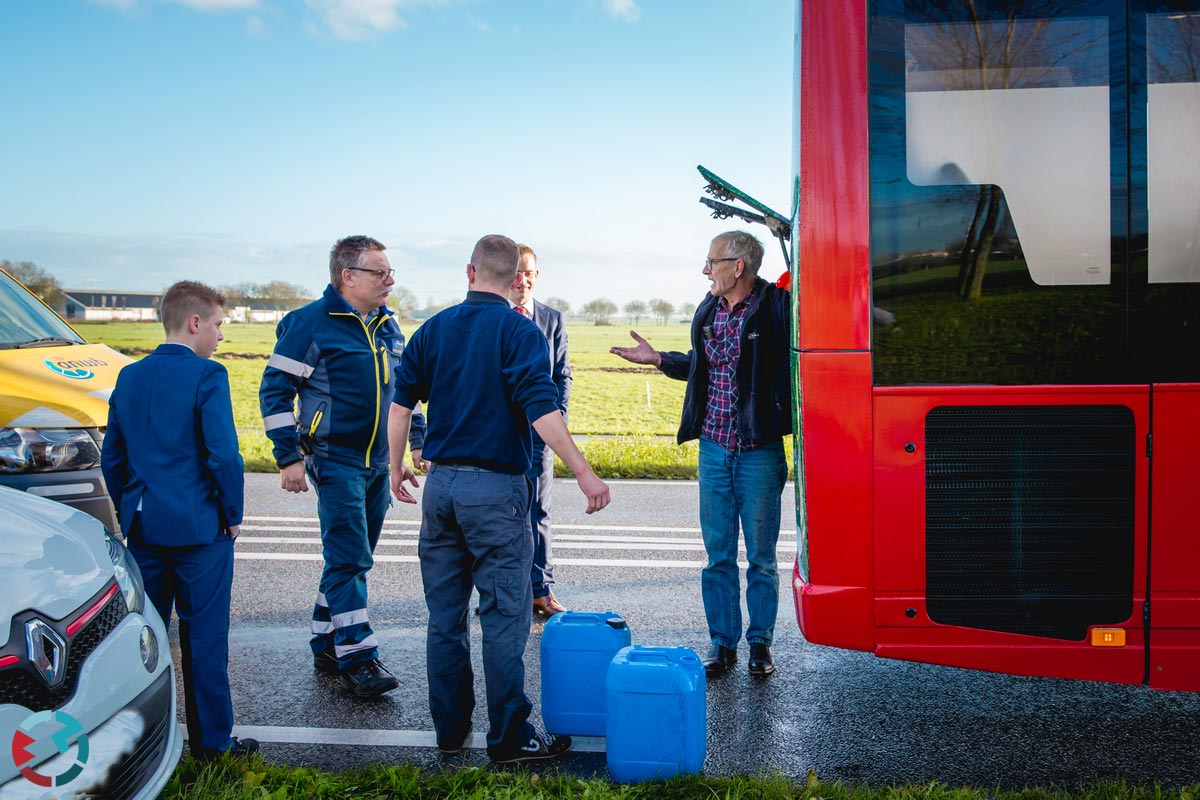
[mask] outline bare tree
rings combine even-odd
[[[63,290],[58,280],[41,268],[30,262],[24,262],[14,263],[4,259],[0,264],[0,268],[6,271],[49,306],[62,309],[65,298]]]
[[[583,316],[593,319],[595,325],[609,325],[612,316],[616,313],[618,309],[616,304],[606,298],[600,298],[587,302],[582,309]]]
[[[544,304],[559,311],[565,317],[570,315],[572,310],[571,305],[567,300],[557,297],[549,297],[542,301]]]
[[[674,305],[668,301],[660,298],[653,298],[649,304],[651,309],[659,323],[664,324],[668,323],[675,310]]]
[[[414,293],[405,286],[397,284],[392,287],[392,292],[388,299],[387,304],[401,319],[412,319],[411,315],[418,308],[418,302]]]
[[[270,282],[259,287],[258,299],[275,310],[291,310],[304,304],[309,299],[307,290],[299,285],[277,280]]]
[[[260,295],[261,287],[251,282],[245,281],[236,284],[219,286],[218,291],[225,295],[227,306],[232,308],[249,306]]]
[[[623,309],[631,322],[635,325],[639,324],[642,317],[648,313],[648,308],[645,302],[638,300],[627,302]]]
[[[689,302],[684,302],[679,304],[676,310],[679,315],[686,320],[690,320],[694,316],[696,308],[696,304]]]

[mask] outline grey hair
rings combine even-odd
[[[346,269],[361,268],[365,260],[365,254],[369,251],[383,251],[387,248],[376,239],[361,235],[355,235],[339,239],[330,251],[330,282],[336,290],[340,291],[342,287],[342,271]]]
[[[763,259],[764,249],[760,241],[747,231],[727,231],[713,238],[713,242],[722,242],[725,246],[725,257],[742,259],[751,277],[757,277]]]

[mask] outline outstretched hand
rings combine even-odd
[[[650,344],[635,331],[631,330],[630,335],[637,343],[635,347],[611,347],[609,352],[634,363],[659,366],[661,362],[661,356]]]

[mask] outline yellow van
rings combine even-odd
[[[107,421],[108,400],[120,369],[133,360],[104,345],[88,343],[58,315],[7,273],[0,269],[0,484],[62,502],[95,516],[111,530],[118,531],[114,510],[99,467],[101,442]]]

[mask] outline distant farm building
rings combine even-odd
[[[289,309],[265,308],[256,304],[252,304],[248,306],[238,306],[225,309],[226,315],[225,320],[231,322],[266,322],[277,323],[287,313]]]
[[[82,290],[64,289],[65,316],[68,321],[156,321],[163,292],[147,292],[100,290]]]
[[[163,292],[146,292],[103,290],[76,290],[68,289],[64,291],[65,317],[68,321],[141,321],[154,322],[159,320],[159,309]],[[259,322],[276,323],[290,310],[270,307],[263,301],[252,301],[248,304],[225,308],[225,322]]]

